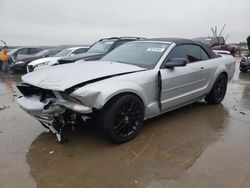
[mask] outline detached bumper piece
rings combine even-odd
[[[17,99],[17,102],[21,108],[32,116],[36,119],[45,127],[49,129],[52,133],[56,135],[57,140],[61,143],[67,142],[67,139],[65,138],[63,133],[66,126],[70,126],[73,131],[77,123],[85,124],[82,116],[86,116],[86,114],[91,113],[92,109],[81,104],[71,102],[60,99],[54,98],[50,98],[43,100],[38,96],[28,96],[26,97],[21,97]]]
[[[56,137],[59,143],[64,143],[69,141],[64,137],[63,132],[63,131],[66,126],[66,124],[62,115],[61,115],[56,118],[54,117],[53,119],[49,120],[48,118],[39,116],[35,116],[35,117],[43,126],[51,131]]]

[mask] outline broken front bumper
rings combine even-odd
[[[62,99],[51,98],[43,101],[40,100],[42,99],[38,96],[33,96],[25,97],[25,96],[17,99],[17,102],[20,107],[35,118],[43,125],[51,130],[51,132],[55,134],[59,142],[64,142],[65,138],[63,136],[63,128],[66,126],[67,122],[71,123],[75,122],[70,118],[75,118],[74,114],[70,114],[74,116],[66,119],[64,115],[66,110],[69,110],[78,114],[83,114],[81,115],[92,113],[92,108],[83,105],[78,103],[69,102]]]
[[[60,99],[46,99],[45,101],[41,101],[39,96],[31,96],[29,97],[21,97],[17,99],[17,102],[20,107],[25,111],[32,115],[37,116],[46,116],[46,115],[50,116],[55,114],[62,113],[67,109],[71,110],[78,113],[83,114],[92,113],[92,108],[85,106],[81,104],[71,102]]]

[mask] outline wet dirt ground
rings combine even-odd
[[[20,80],[20,76],[8,75],[0,73],[0,188],[27,188],[31,187],[48,188],[102,187],[107,188],[117,187],[176,188],[250,188],[250,73],[240,74],[237,67],[234,79],[228,86],[227,95],[221,105],[209,105],[202,101],[196,103],[153,119],[146,122],[139,135],[133,141],[120,145],[115,145],[106,140],[104,136],[93,127],[89,126],[73,132],[68,132],[67,136],[70,142],[63,145],[58,143],[53,135],[47,131],[36,121],[18,107],[15,100],[19,94],[15,86]]]

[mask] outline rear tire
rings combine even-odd
[[[210,104],[220,104],[224,98],[226,93],[227,87],[227,76],[224,74],[220,74],[216,80],[211,90],[207,96],[205,97],[205,101]]]
[[[117,143],[123,143],[128,141],[134,138],[138,133],[143,123],[144,117],[144,105],[142,101],[137,96],[130,94],[126,94],[112,100],[106,105],[100,115],[99,123],[104,132],[112,142]]]

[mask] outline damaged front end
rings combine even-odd
[[[63,135],[64,128],[67,126],[71,126],[72,129],[74,129],[75,125],[81,123],[83,124],[85,120],[93,114],[93,109],[90,107],[84,105],[77,99],[68,95],[63,92],[56,91],[44,89],[27,84],[23,83],[17,86],[17,87],[23,95],[23,96],[17,99],[17,102],[21,108],[39,121],[44,127],[48,128],[51,132],[55,134],[57,138],[60,143],[66,141]]]

